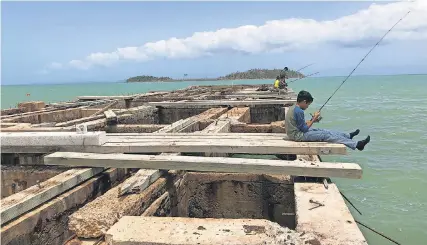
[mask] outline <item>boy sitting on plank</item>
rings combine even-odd
[[[304,112],[309,106],[313,102],[313,98],[309,92],[303,90],[299,92],[297,99],[297,103],[289,108],[287,115],[285,115],[285,127],[289,139],[302,142],[319,142],[340,143],[345,145],[353,150],[357,149],[361,152],[370,141],[370,136],[363,140],[354,142],[353,137],[359,134],[360,130],[358,129],[351,133],[346,133],[322,129],[311,128],[314,122],[317,121],[320,116],[320,112],[316,112],[311,120],[306,122],[304,118]]]

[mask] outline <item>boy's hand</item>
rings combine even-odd
[[[316,118],[320,117],[320,112],[318,111],[317,110],[314,114],[315,119]]]
[[[320,112],[318,111],[317,110],[314,114],[313,116],[312,114],[312,121],[315,122],[319,122],[321,118]]]

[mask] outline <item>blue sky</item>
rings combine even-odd
[[[319,76],[342,75],[348,74],[369,49],[407,10],[408,6],[417,9],[416,14],[412,13],[383,42],[360,67],[356,74],[382,74],[427,73],[427,52],[425,47],[427,27],[425,3],[415,7],[399,3],[380,2],[373,9],[370,2],[2,2],[2,45],[2,84],[55,83],[122,80],[134,75],[147,75],[181,77],[185,72],[191,77],[213,77],[236,71],[241,71],[253,68],[282,68],[286,66],[296,69],[310,63],[316,63],[305,72],[320,71]],[[212,32],[208,34],[192,35],[196,32]],[[247,28],[238,28],[246,25],[252,25]],[[367,13],[357,13],[363,9]],[[276,19],[275,23],[265,23]]]

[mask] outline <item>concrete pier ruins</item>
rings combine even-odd
[[[195,86],[170,92],[160,91],[124,96],[80,96],[74,101],[60,103],[26,102],[13,109],[2,110],[1,119],[2,198],[1,203],[1,244],[107,244],[111,245],[140,244],[213,244],[347,244],[358,245],[367,243],[336,186],[330,178],[362,178],[362,168],[356,163],[321,162],[319,155],[346,155],[345,145],[313,142],[295,142],[287,140],[283,119],[289,107],[297,101],[293,90],[283,94],[263,90],[261,85],[236,85],[232,86]]]

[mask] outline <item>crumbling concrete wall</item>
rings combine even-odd
[[[142,113],[124,114],[119,116],[118,119],[118,124],[159,124],[159,115],[157,111],[154,111],[154,112],[147,115],[146,113]]]
[[[23,113],[23,111],[21,109],[17,108],[12,108],[8,109],[2,109],[1,112],[1,116],[10,115],[21,113]]]
[[[1,162],[2,166],[9,165],[43,165],[44,163],[44,154],[36,153],[25,153],[21,154],[11,153],[2,153],[1,156]]]
[[[189,107],[187,108],[159,108],[159,124],[171,124],[176,121],[197,115],[207,110],[207,108],[199,107]]]
[[[265,124],[271,123],[272,121],[276,121],[278,120],[278,116],[280,112],[280,107],[273,105],[258,105],[254,106],[251,106],[250,109],[251,121],[252,123]]]
[[[18,104],[18,108],[23,112],[29,112],[38,111],[44,108],[45,108],[45,103],[42,101],[32,101],[30,102],[23,102]]]
[[[291,228],[295,228],[295,204],[293,186],[288,176],[270,176],[250,174],[201,173],[190,172],[186,173],[177,191],[178,205],[178,216],[183,217],[208,218],[245,218],[266,219],[274,221]]]
[[[59,174],[68,169],[68,168],[52,166],[32,166],[6,165],[2,165],[1,172],[1,197],[3,198],[11,195],[26,189],[40,182],[40,183],[54,176]]]
[[[272,125],[270,124],[232,124],[231,127],[231,132],[236,133],[271,133],[272,131]]]

